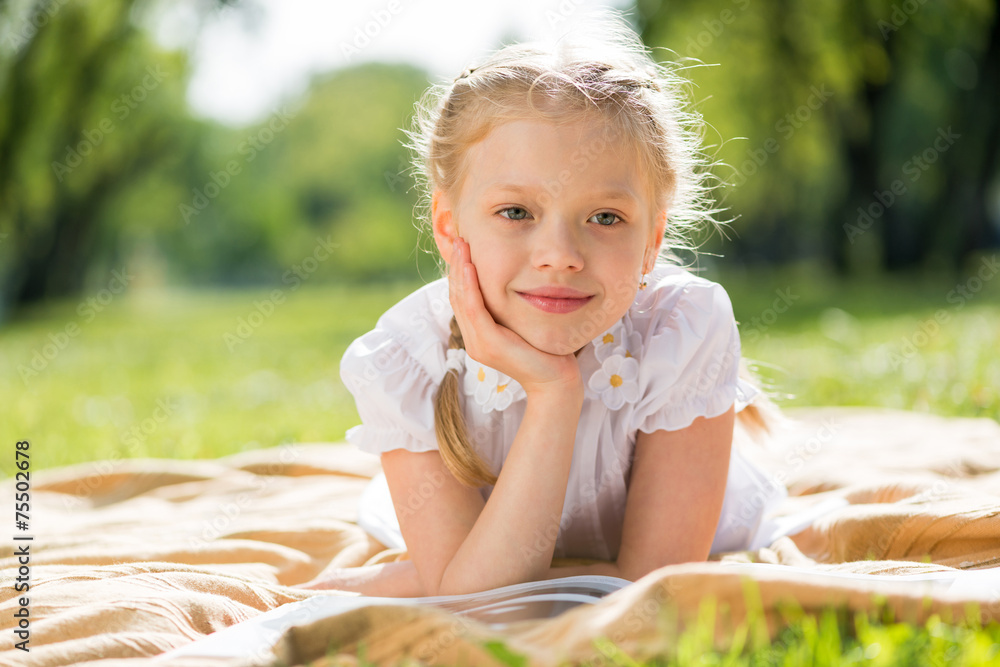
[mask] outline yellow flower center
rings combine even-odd
[[[626,350],[626,354],[625,357],[627,358],[631,358],[632,356],[630,352]]]
[[[623,384],[623,380],[619,375],[615,374],[610,377],[610,382],[611,386],[617,388]]]
[[[614,337],[612,334],[608,333],[602,338],[602,342],[606,344],[609,344],[614,342]]]
[[[508,385],[509,384],[501,384],[503,385],[498,385],[497,390],[498,394],[499,393],[503,392]]]
[[[485,374],[483,368],[479,368],[477,376],[478,381],[483,382],[485,379]]]

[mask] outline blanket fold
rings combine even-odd
[[[829,605],[854,612],[885,604],[900,618],[921,622],[933,614],[962,619],[973,604],[983,622],[1000,618],[1000,424],[988,419],[953,419],[882,409],[828,408],[789,410],[790,422],[769,448],[750,452],[778,484],[785,484],[791,494],[775,518],[792,520],[810,508],[830,506],[801,530],[754,551],[723,554],[708,562],[665,566],[593,605],[580,606],[552,619],[521,621],[499,629],[435,608],[380,604],[293,628],[275,639],[273,650],[234,658],[156,658],[161,654],[279,606],[318,595],[350,595],[354,593],[293,588],[329,567],[351,567],[406,559],[405,550],[387,548],[357,526],[357,502],[367,482],[380,470],[379,460],[346,444],[297,444],[239,454],[210,461],[126,460],[96,462],[31,473],[30,592],[14,591],[19,564],[13,540],[0,545],[0,664],[40,667],[81,664],[103,667],[340,664],[360,651],[377,664],[393,664],[408,656],[432,664],[503,664],[491,642],[500,641],[536,666],[586,660],[609,649],[604,638],[636,658],[654,656],[695,620],[702,605],[713,604],[720,647],[733,626],[759,616],[773,636],[790,613],[817,613]],[[29,597],[30,653],[13,648],[20,597]],[[13,498],[13,480],[3,481],[3,497]]]

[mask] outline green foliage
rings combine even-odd
[[[736,255],[745,262],[784,262],[809,257],[850,272],[960,263],[970,250],[997,244],[985,191],[996,178],[996,78],[1000,49],[996,3],[977,0],[947,3],[899,2],[888,0],[793,2],[789,0],[761,3],[744,0],[638,0],[637,5],[644,38],[662,59],[688,62],[694,100],[709,126],[707,142],[716,146],[716,176],[730,184],[719,196],[740,221],[734,231]],[[938,141],[940,131],[951,137],[950,142]]]
[[[134,20],[132,0],[92,3],[70,0],[59,3],[15,3],[0,5],[0,18],[7,29],[0,52],[0,291],[0,318],[7,302],[26,302],[80,290],[90,268],[119,262],[115,240],[125,222],[119,215],[121,203],[156,167],[169,161],[187,127],[185,103],[186,58],[159,50]]]
[[[414,252],[419,235],[412,218],[416,195],[405,172],[408,156],[401,141],[415,101],[428,84],[427,75],[413,67],[365,64],[316,77],[304,98],[281,101],[265,119],[248,127],[234,128],[192,117],[185,101],[188,72],[187,54],[166,52],[152,41],[144,26],[150,3],[128,0],[100,3],[70,0],[44,5],[0,4],[0,155],[0,322],[9,307],[73,295],[102,286],[110,271],[128,265],[143,272],[141,283],[178,285],[249,284],[291,285],[291,273],[314,282],[392,280],[435,274],[433,257]]]
[[[412,217],[416,196],[404,171],[408,157],[401,143],[407,114],[428,81],[423,73],[410,67],[367,64],[315,79],[305,100],[281,104],[272,115],[254,127],[229,130],[208,126],[180,177],[186,180],[184,197],[159,211],[161,232],[154,238],[171,268],[171,282],[193,285],[207,283],[285,283],[287,272],[311,256],[320,261],[308,278],[317,282],[409,279],[434,268],[432,260],[413,254],[419,236]],[[329,254],[316,250],[321,241],[337,247]]]

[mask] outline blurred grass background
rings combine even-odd
[[[366,287],[307,286],[291,291],[241,339],[236,328],[273,295],[271,290],[160,290],[123,294],[89,322],[79,315],[77,301],[51,302],[33,309],[17,322],[0,330],[0,401],[5,407],[4,439],[31,439],[34,470],[87,461],[133,457],[205,458],[289,442],[342,441],[345,431],[359,422],[354,402],[338,378],[339,359],[351,340],[373,327],[378,315],[421,283],[407,281]],[[747,274],[707,270],[702,274],[723,284],[731,295],[744,343],[744,355],[755,362],[762,380],[781,405],[865,405],[926,411],[944,415],[1000,418],[1000,281],[988,282],[959,308],[946,297],[957,283],[924,274],[878,281],[853,280],[831,281],[805,268]],[[73,321],[81,328],[59,351],[51,339]],[[30,363],[37,351],[46,364],[36,375]],[[943,311],[948,317],[935,329],[931,324]],[[1,461],[5,474],[11,474],[10,461]]]

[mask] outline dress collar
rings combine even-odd
[[[638,362],[641,357],[641,336],[632,330],[624,316],[619,322],[586,345],[578,355],[585,382],[585,397],[600,399],[608,409],[616,410],[628,403],[635,403],[639,398],[638,375]],[[516,380],[469,357],[464,350],[448,350],[448,367],[458,369],[464,362],[463,385],[464,393],[473,399],[484,413],[504,410],[513,403],[526,397],[524,390]]]

